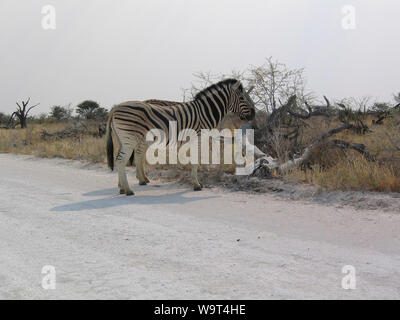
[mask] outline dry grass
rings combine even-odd
[[[286,177],[289,181],[300,181],[317,185],[328,190],[347,190],[389,192],[400,192],[400,175],[391,167],[375,162],[371,162],[359,155],[352,153],[345,158],[340,159],[336,164],[328,168],[322,169],[320,165],[316,164],[309,169],[303,170],[297,169],[288,174]]]
[[[310,168],[298,168],[287,174],[285,178],[290,181],[299,181],[314,184],[329,190],[364,190],[382,192],[400,192],[400,153],[394,146],[400,147],[400,132],[399,119],[395,118],[386,120],[385,125],[373,126],[371,124],[372,118],[367,121],[372,131],[363,135],[356,134],[348,131],[338,134],[335,138],[345,140],[349,142],[364,144],[369,152],[377,158],[376,162],[369,161],[355,151],[343,150],[322,145],[313,152]],[[331,124],[327,127],[314,119],[315,124],[310,124],[308,140],[320,134],[335,125]]]
[[[44,128],[49,132],[55,132],[66,128],[69,124],[47,124],[45,125],[34,125],[30,126],[26,129],[9,129],[11,130],[0,129],[0,152],[5,153],[31,154],[40,157],[50,158],[59,157],[70,159],[78,159],[87,160],[93,162],[105,162],[105,144],[104,139],[90,136],[82,136],[75,138],[68,138],[60,140],[54,140],[46,141],[41,138],[41,133]]]

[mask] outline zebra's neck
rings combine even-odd
[[[201,129],[209,129],[216,128],[228,112],[228,105],[229,101],[228,97],[221,92],[216,91],[210,94],[201,96],[201,97],[190,102],[182,104],[182,107],[186,114],[191,114],[192,118],[194,114],[195,119],[199,119],[194,123],[187,122],[184,126],[192,128],[196,130]]]
[[[227,113],[224,105],[219,105],[216,103],[212,103],[209,101],[195,100],[182,105],[182,108],[185,113],[186,117],[186,122],[184,126],[188,128],[192,128],[196,130],[201,129],[209,129],[216,128]]]

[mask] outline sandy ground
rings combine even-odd
[[[270,194],[257,195],[214,188],[195,193],[187,186],[154,181],[149,186],[138,186],[131,170],[128,177],[136,193],[134,197],[120,196],[116,187],[117,175],[109,172],[101,165],[86,165],[78,161],[37,159],[29,156],[0,155],[0,298],[11,299],[109,298],[114,299],[311,299],[400,298],[400,213],[395,211],[359,210],[346,206],[338,207],[307,202],[280,199]],[[353,265],[356,271],[356,290],[344,290],[341,285],[343,276],[342,267],[346,265]],[[46,265],[54,266],[56,273],[56,290],[42,289],[42,268]]]

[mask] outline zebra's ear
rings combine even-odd
[[[242,90],[243,88],[240,82],[239,81],[237,82],[232,85],[232,89],[236,91],[237,90]]]

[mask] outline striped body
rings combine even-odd
[[[244,124],[248,121],[244,120],[240,120],[238,116],[233,114],[227,114],[222,120],[219,124],[218,129],[230,128],[231,129],[238,129]],[[184,102],[171,101],[167,100],[151,99],[147,100],[144,101],[144,102],[161,106],[167,106],[183,104]]]
[[[140,184],[146,184],[148,180],[143,170],[144,156],[149,144],[145,140],[146,134],[152,129],[162,129],[168,139],[169,133],[169,121],[176,121],[178,132],[185,129],[192,129],[200,134],[201,129],[211,129],[217,127],[228,112],[236,114],[243,120],[251,120],[255,113],[254,105],[238,80],[228,79],[211,86],[197,94],[193,101],[185,103],[178,103],[160,100],[149,100],[145,102],[133,101],[122,103],[116,106],[111,110],[107,124],[108,158],[109,167],[113,168],[113,164],[111,131],[114,131],[119,146],[119,150],[116,159],[119,175],[121,192],[128,194],[133,194],[126,180],[125,165],[134,150],[135,154],[135,162],[137,169],[137,175]],[[200,190],[201,186],[197,179],[197,165],[192,165],[192,178],[195,190]]]

